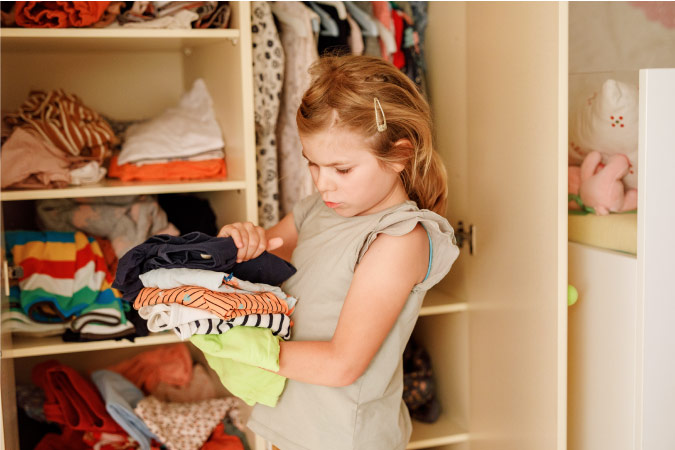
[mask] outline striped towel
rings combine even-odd
[[[122,323],[126,322],[123,311],[119,293],[111,287],[112,279],[98,243],[81,232],[56,232],[6,231],[5,241],[12,264],[23,267],[23,275],[19,280],[21,307],[31,319],[43,322],[65,321],[96,309],[105,308],[114,308],[119,311]],[[51,311],[46,316],[44,311]]]

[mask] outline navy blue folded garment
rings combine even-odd
[[[132,302],[143,287],[138,275],[159,268],[189,268],[231,273],[237,278],[254,283],[261,283],[278,286],[295,273],[297,269],[288,262],[268,252],[264,252],[256,258],[236,264],[237,249],[232,238],[213,237],[200,232],[192,232],[181,236],[172,236],[164,234],[153,236],[131,249],[120,258],[114,282],[112,286],[122,292],[124,300]]]

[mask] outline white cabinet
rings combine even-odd
[[[37,199],[193,192],[209,200],[219,226],[232,221],[257,221],[257,201],[250,23],[250,4],[246,2],[231,2],[232,16],[230,29],[171,30],[163,29],[35,29],[3,28],[0,32],[2,81],[1,90],[3,112],[16,110],[32,89],[46,90],[60,88],[78,95],[86,105],[108,117],[118,120],[135,120],[152,118],[176,103],[198,77],[203,79],[213,100],[215,114],[222,131],[226,147],[227,178],[179,182],[122,182],[118,180],[106,180],[98,184],[63,189],[27,190],[8,190],[0,192],[5,221],[33,214],[32,201]],[[3,434],[1,448],[18,449],[14,384],[30,380],[30,369],[36,361],[56,357],[81,370],[103,367],[116,359],[148,348],[143,346],[178,341],[173,333],[136,339],[136,344],[125,340],[78,343],[63,343],[60,337],[39,339],[14,338],[5,330],[2,334],[1,363],[2,387],[1,391]],[[7,308],[3,285],[3,310]]]

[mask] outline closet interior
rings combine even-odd
[[[4,231],[36,229],[35,204],[42,200],[112,198],[135,195],[192,194],[207,201],[214,212],[218,226],[235,221],[258,221],[253,81],[251,50],[251,2],[232,2],[229,29],[77,29],[3,28],[0,32],[2,48],[2,111],[15,111],[32,90],[48,91],[58,89],[74,93],[90,108],[115,121],[136,121],[148,119],[177,104],[197,79],[203,80],[213,101],[213,109],[225,143],[226,177],[204,180],[160,181],[124,181],[107,178],[93,184],[52,189],[3,189],[0,193]],[[428,292],[414,337],[430,352],[437,386],[437,396],[442,408],[441,416],[432,423],[415,422],[409,449],[461,448],[468,440],[466,429],[466,395],[467,372],[456,368],[466,366],[466,304],[447,295],[442,288]],[[2,388],[0,392],[3,428],[2,448],[19,449],[17,386],[30,383],[32,370],[38,364],[54,359],[84,374],[119,363],[145,351],[180,342],[174,333],[166,332],[128,340],[101,340],[85,342],[64,342],[60,336],[28,337],[14,333],[3,325],[1,356]],[[8,300],[11,271],[3,255],[3,316],[9,312]],[[266,443],[249,433],[249,441],[255,450],[266,448]],[[201,352],[189,346],[195,362],[204,362]]]
[[[3,230],[35,229],[35,202],[48,199],[91,199],[176,194],[194,195],[198,201],[207,200],[218,225],[236,221],[258,221],[250,25],[251,21],[250,3],[230,1],[229,27],[216,29],[30,28],[1,28],[0,35],[2,54],[2,112],[15,111],[25,100],[30,91],[62,89],[80,97],[87,106],[105,116],[120,121],[136,121],[149,119],[178,104],[184,94],[192,88],[196,80],[203,80],[211,97],[214,115],[225,142],[226,176],[187,180],[159,181],[123,181],[119,179],[105,178],[97,183],[54,189],[3,189],[1,193]],[[31,382],[31,369],[40,362],[55,359],[85,374],[111,365],[157,346],[177,343],[180,339],[171,331],[128,340],[101,340],[85,342],[64,342],[60,336],[42,337],[26,337],[11,333],[3,321],[1,357],[2,448],[19,449],[16,386]],[[3,252],[2,315],[8,314],[9,269]],[[193,350],[195,361],[201,353]]]
[[[667,117],[657,99],[674,101],[671,72],[640,72],[640,68],[675,67],[673,28],[659,21],[659,14],[629,2],[430,2],[425,47],[429,98],[436,123],[437,145],[448,170],[449,189],[448,218],[457,231],[461,220],[474,251],[465,243],[449,276],[427,294],[413,336],[430,354],[441,415],[433,424],[414,421],[409,449],[454,450],[567,448],[578,450],[599,448],[632,449],[638,439],[665,442],[669,437],[659,430],[659,417],[672,417],[675,400],[664,379],[675,375],[665,347],[672,335],[664,321],[675,313],[667,298],[664,272],[671,266],[663,253],[675,245],[666,230],[675,226],[667,194],[675,189],[665,169],[675,165],[665,146],[675,139],[661,123]],[[105,180],[94,185],[56,189],[1,190],[3,230],[22,229],[33,223],[34,202],[47,199],[94,198],[149,194],[192,193],[209,202],[219,226],[231,221],[258,221],[258,207],[250,2],[231,2],[230,28],[214,30],[31,29],[1,28],[2,112],[17,109],[31,89],[63,89],[77,93],[92,108],[116,120],[144,120],[177,103],[198,77],[205,81],[225,143],[227,176],[216,180],[160,182]],[[567,200],[569,137],[578,100],[610,78],[636,87],[640,99],[637,214],[621,213],[625,223],[590,230],[602,216],[568,214]],[[1,448],[19,449],[15,386],[30,381],[33,366],[54,358],[84,373],[113,364],[152,348],[179,342],[172,332],[129,340],[64,343],[60,337],[32,338],[15,336],[3,326],[0,364],[3,435]],[[2,313],[7,314],[8,266],[3,266]],[[628,237],[629,249],[605,243],[615,232]],[[568,282],[578,290],[578,301],[568,308],[565,293]],[[253,450],[265,450],[266,443],[249,434]],[[575,220],[595,223],[578,228]],[[200,353],[191,347],[191,354],[198,361]]]

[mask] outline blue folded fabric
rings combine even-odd
[[[99,370],[92,373],[91,377],[105,401],[106,405],[106,409],[113,419],[135,440],[140,444],[142,450],[150,450],[150,440],[156,437],[148,428],[142,419],[135,414],[133,410],[139,401],[144,398],[143,392],[121,374],[106,370]]]
[[[125,300],[132,302],[143,287],[138,275],[159,268],[189,268],[210,270],[231,273],[239,279],[255,283],[261,283],[278,286],[293,275],[296,271],[295,267],[286,261],[266,251],[252,260],[236,263],[237,249],[232,238],[213,237],[200,232],[194,232],[179,236],[174,236],[163,234],[150,237],[145,242],[134,247],[120,258],[113,287],[121,291]]]

